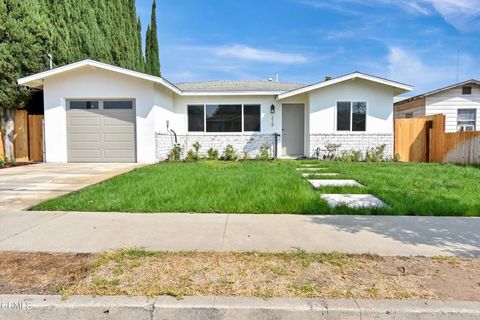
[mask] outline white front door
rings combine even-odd
[[[282,104],[282,155],[287,156],[304,156],[304,109],[305,109],[303,104]]]

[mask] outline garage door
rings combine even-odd
[[[68,158],[68,162],[110,162],[114,163],[127,162],[136,162],[135,143],[135,109],[133,100],[71,100],[67,102],[67,124]]]

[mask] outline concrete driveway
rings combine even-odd
[[[137,164],[64,164],[42,163],[26,166],[22,166],[0,170],[0,213],[9,210],[21,210],[26,209],[44,200],[62,195],[108,179],[116,175],[127,172],[139,166],[141,166]]]

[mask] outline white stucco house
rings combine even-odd
[[[164,79],[91,60],[85,60],[19,79],[18,83],[29,87],[42,89],[44,93],[45,139],[46,162],[130,162],[151,163],[165,159],[173,146],[176,137],[183,150],[189,150],[196,141],[202,145],[200,152],[204,154],[211,147],[221,151],[231,143],[241,157],[245,151],[251,157],[257,155],[262,144],[268,144],[279,157],[314,156],[317,149],[331,143],[341,144],[341,149],[363,149],[386,143],[389,154],[393,154],[393,97],[414,89],[409,85],[357,72],[329,80],[309,85],[263,81],[211,81],[173,84]]]
[[[394,116],[396,119],[407,118],[412,118],[437,114],[445,114],[445,128],[446,132],[466,131],[480,131],[480,81],[472,79],[441,88],[406,99],[395,103],[395,109]]]

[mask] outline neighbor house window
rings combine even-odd
[[[250,104],[246,105],[238,104],[211,104],[207,105],[187,105],[188,125],[188,132],[260,132],[260,122],[261,114],[260,110],[261,106],[257,104]]]
[[[83,109],[88,110],[95,109],[99,109],[99,101],[82,101],[78,100],[76,101],[70,101],[70,109]]]
[[[204,112],[204,105],[190,105],[187,107],[188,111],[188,131],[195,132],[203,132],[204,130],[204,119],[205,121]]]
[[[337,131],[366,131],[366,112],[367,106],[366,102],[339,101],[337,104]]]
[[[462,94],[465,95],[471,95],[472,93],[472,87],[470,86],[463,86],[462,89]]]
[[[408,118],[413,118],[413,113],[411,112],[407,112],[409,113],[405,113],[405,118],[410,119]]]
[[[122,109],[126,110],[134,108],[133,107],[133,101],[129,100],[105,100],[103,103],[103,108],[108,110],[109,109]]]
[[[476,109],[458,109],[457,114],[457,129],[460,131],[474,131],[476,127]]]

